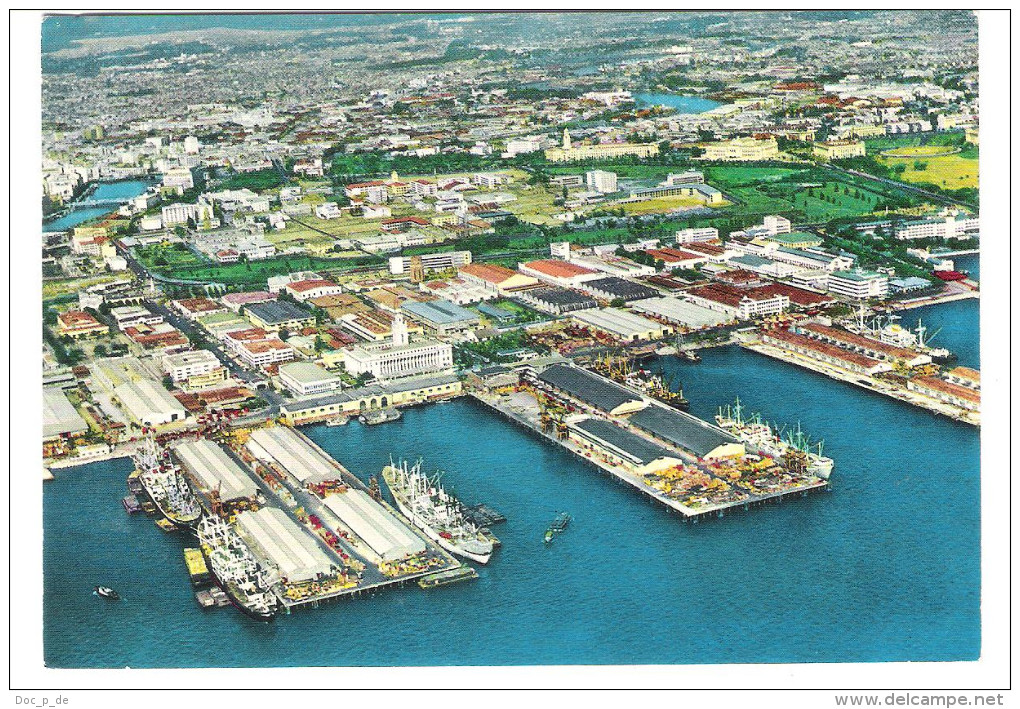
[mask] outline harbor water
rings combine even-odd
[[[504,543],[477,580],[425,592],[411,585],[257,624],[231,608],[202,611],[193,600],[181,552],[186,540],[159,531],[148,518],[126,516],[119,502],[131,464],[125,459],[61,471],[44,487],[45,649],[47,665],[58,667],[126,667],[382,665],[625,664],[974,660],[980,654],[979,434],[974,428],[734,346],[706,351],[700,365],[664,358],[662,368],[682,381],[694,413],[707,418],[736,397],[771,421],[801,425],[837,461],[832,491],[690,525],[557,447],[512,424],[470,399],[408,410],[401,421],[375,426],[312,427],[303,430],[364,480],[394,457],[423,457],[425,470],[444,469],[443,484],[468,504],[485,502],[506,515],[508,521],[492,529]],[[960,327],[940,334],[941,343],[955,350],[972,340],[976,358],[976,301],[939,306],[923,318],[934,326],[938,312]],[[542,534],[558,511],[570,511],[575,521],[548,546]],[[114,587],[125,599],[105,602],[90,593],[97,583]]]

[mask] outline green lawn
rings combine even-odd
[[[303,270],[309,270],[321,273],[342,271],[366,265],[382,265],[383,259],[364,256],[351,259],[336,259],[299,256],[286,256],[261,261],[174,269],[156,269],[165,275],[182,279],[229,284],[263,284],[268,277]]]
[[[134,249],[134,255],[149,269],[155,269],[168,268],[173,269],[204,265],[209,262],[196,255],[189,249],[182,244],[154,244],[149,246],[139,246]]]

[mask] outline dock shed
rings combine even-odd
[[[646,407],[649,403],[639,395],[604,378],[581,368],[567,365],[552,365],[536,376],[539,382],[597,409],[613,415],[620,415],[634,412]]]
[[[727,315],[674,297],[654,297],[635,301],[630,305],[635,311],[660,318],[691,329],[698,329],[712,327],[724,324],[730,320]]]
[[[426,548],[424,542],[380,504],[372,499],[363,490],[351,489],[344,493],[331,495],[325,498],[325,505],[331,511],[376,553],[383,561],[393,561],[424,552]]]
[[[217,491],[221,501],[226,502],[254,498],[259,488],[248,473],[216,443],[207,439],[181,442],[174,448],[174,452],[181,463],[205,492]]]
[[[621,427],[600,419],[587,418],[569,425],[571,434],[582,446],[591,447],[623,464],[639,474],[652,473],[682,464],[682,460],[675,454]]]
[[[744,455],[746,451],[743,443],[730,434],[692,415],[662,406],[653,405],[632,415],[629,420],[633,425],[659,439],[676,446],[702,459],[710,460]]]
[[[282,425],[253,431],[245,445],[255,458],[284,470],[301,484],[315,484],[340,478],[341,472],[334,464],[293,430]]]
[[[279,509],[265,506],[257,511],[243,511],[237,518],[237,524],[246,542],[252,542],[261,558],[277,568],[282,579],[289,583],[310,581],[333,574],[335,569],[330,559],[312,537]]]

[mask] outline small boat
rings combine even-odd
[[[120,600],[120,595],[114,589],[101,585],[94,586],[93,594],[99,597],[110,600]]]
[[[550,527],[551,530],[558,533],[564,531],[572,519],[569,513],[564,512],[558,514],[556,518],[553,522]]]
[[[327,420],[325,423],[326,426],[331,427],[343,426],[347,424],[349,420],[349,418],[345,416],[338,416]]]
[[[544,543],[549,544],[553,539],[554,533],[551,528],[546,530],[544,537]]]

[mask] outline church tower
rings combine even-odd
[[[563,149],[568,150],[571,148],[571,140],[569,132],[567,128],[564,128],[563,135],[563,146],[562,144]]]

